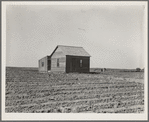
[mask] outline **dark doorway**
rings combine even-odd
[[[71,68],[70,69],[72,72],[76,72],[77,61],[76,58],[72,58],[72,62],[71,60],[72,64],[71,62]]]
[[[51,60],[49,58],[48,62],[47,66],[48,64],[48,70],[51,70]]]

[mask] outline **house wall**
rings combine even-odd
[[[72,72],[89,72],[90,68],[90,57],[78,56],[66,56],[66,71],[67,73]],[[75,62],[75,66],[72,64],[75,59],[76,64]],[[80,60],[82,60],[82,66],[80,66]]]
[[[60,48],[57,48],[57,49],[53,54],[51,57],[51,71],[64,72],[65,72],[66,66],[66,56],[65,56]],[[57,59],[59,59],[59,68],[57,65]]]
[[[38,70],[39,68],[39,72],[46,72],[47,70],[47,56],[43,58],[38,61],[38,65],[39,67]],[[44,65],[42,67],[42,63],[43,61]]]

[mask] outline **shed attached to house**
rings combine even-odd
[[[45,56],[47,57],[44,57],[38,61],[39,68],[37,69],[41,72],[46,72],[50,70],[51,70],[51,57],[49,56]]]
[[[50,56],[47,56],[39,60],[39,71],[43,71],[60,72],[67,72],[65,73],[74,72],[89,72],[90,68],[90,55],[82,48],[84,47],[80,47],[66,46],[58,45],[55,49]],[[43,64],[43,61],[45,65],[41,65]]]

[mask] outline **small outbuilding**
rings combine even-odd
[[[47,56],[39,60],[39,71],[42,72],[49,72],[47,71],[56,72],[67,72],[65,73],[74,72],[89,72],[90,68],[90,58],[91,56],[85,51],[83,47],[79,47],[69,46],[58,45],[55,49],[50,56]]]

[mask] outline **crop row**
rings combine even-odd
[[[123,81],[125,81],[125,79],[121,80],[114,78],[111,80],[105,79],[105,78],[103,79],[99,78],[85,79],[81,79],[76,77],[74,78],[69,79],[71,78],[61,79],[52,79],[49,77],[44,78],[46,77],[41,77],[37,78],[39,77],[31,78],[32,77],[27,78],[29,77],[19,78],[20,77],[16,78],[7,77],[6,79],[6,83],[14,83],[18,82],[22,84],[22,83],[26,83],[27,82],[32,84],[37,83],[43,83],[40,81],[47,81],[47,80],[51,82],[56,85],[62,85],[71,83],[76,82],[76,84],[79,80],[80,83],[89,84],[97,84],[95,83],[106,84],[104,83],[108,84],[112,83],[117,84],[126,84],[128,83]],[[129,82],[132,83],[134,82]],[[134,80],[135,82],[135,79]],[[52,82],[53,81],[55,82]],[[62,81],[64,82],[61,82]],[[90,82],[91,81],[93,82]]]
[[[30,95],[23,95],[23,94],[19,96],[20,95],[14,95],[16,96],[12,95],[14,96],[10,95],[8,95],[10,96],[6,95],[6,100],[11,100],[26,99],[41,98],[50,96],[63,95],[73,95],[82,94],[86,95],[91,94],[100,94],[100,97],[108,97],[112,95],[113,96],[117,96],[117,95],[121,96],[126,95],[131,95],[144,94],[144,92],[140,90],[138,91],[139,90],[134,90],[131,92],[128,90],[124,92],[120,91],[121,92],[115,92],[109,91],[111,92],[105,93],[105,92],[101,94],[101,90],[99,88],[98,90],[94,89],[96,90],[91,90],[87,91],[89,90],[79,91],[81,90],[77,91],[69,91],[55,92],[51,92],[47,91],[43,92],[31,92],[35,94]]]
[[[105,102],[118,101],[132,99],[142,99],[144,96],[140,93],[137,94],[139,95],[134,94],[136,95],[131,95],[131,97],[129,93],[128,96],[112,96],[112,95],[107,98],[104,98],[106,99],[100,97],[100,95],[96,94],[97,95],[92,94],[84,95],[79,95],[67,96],[69,95],[63,96],[51,96],[47,97],[40,99],[42,98],[37,99],[33,98],[35,99],[21,100],[17,100],[16,102],[16,100],[8,102],[6,100],[6,106],[11,106],[22,105],[36,103],[45,103],[49,101],[51,102],[58,101],[63,101],[72,100],[70,101],[76,100],[89,99],[93,99],[97,98],[100,99],[101,104],[103,101],[103,103]]]
[[[99,113],[140,113],[144,111],[144,108],[142,107],[137,107],[135,108],[123,108],[116,110],[118,109],[114,110],[109,110],[111,109],[105,110],[106,109],[101,110],[101,109],[97,111]],[[46,109],[37,110],[33,110],[29,112],[36,113],[34,112],[39,113],[69,113],[73,112],[74,113],[78,113],[79,112],[78,108],[77,110],[73,110],[72,108],[61,108],[63,109],[58,108],[56,109],[50,109],[44,110]],[[87,108],[83,108],[87,111],[81,111],[82,113],[85,112],[89,111],[90,112],[97,112],[95,111],[96,110],[91,108],[93,107],[89,107],[86,109]]]
[[[125,107],[127,108],[131,106],[138,105],[144,105],[144,100],[136,100],[132,101],[126,101],[118,103],[113,102],[115,103],[101,104],[100,104],[81,106],[76,107],[77,111],[77,112],[90,111],[97,112],[101,109],[109,109],[118,108]],[[37,105],[27,106],[11,107],[5,109],[6,112],[21,112],[30,111],[30,112],[40,109],[38,110],[43,109],[56,109],[61,107],[68,108],[68,106],[56,106],[52,105],[51,107],[51,104],[46,104],[48,105]],[[71,106],[70,107],[71,109]]]
[[[142,100],[138,101],[132,101],[120,103],[116,104],[118,103],[114,103],[106,104],[99,105],[85,106],[77,107],[77,112],[89,111],[98,112],[96,113],[100,112],[101,109],[110,109],[117,108],[126,107],[127,108],[134,105],[143,105],[143,104]]]
[[[27,93],[24,96],[23,94],[21,95],[13,94],[15,95],[6,95],[6,100],[10,99],[8,100],[18,99],[16,98],[20,99],[21,98],[26,99],[37,98],[41,98],[50,96],[63,95],[61,96],[67,95],[67,96],[69,95],[82,94],[84,93],[84,95],[93,94],[100,94],[101,97],[113,95],[112,93],[116,94],[117,95],[129,95],[138,94],[140,91],[140,94],[144,94],[145,93],[141,90],[134,89],[130,89],[126,91],[125,89],[114,89],[110,91],[107,91],[103,92],[105,91],[98,89],[99,90],[94,89],[96,90],[91,91],[93,90],[88,90],[90,91],[86,90],[82,91],[83,90],[73,91],[63,91],[61,92],[63,93],[59,93],[62,91],[56,92],[55,91],[53,92],[43,92],[39,93],[39,91],[33,92],[35,91],[31,91]]]
[[[86,86],[81,86],[77,85],[79,86],[72,86],[71,89],[73,90],[78,89],[76,90],[83,89],[88,89],[86,90],[93,89],[116,89],[117,88],[118,89],[123,88],[127,89],[128,88],[133,87],[137,89],[144,89],[144,87],[136,85],[126,85],[128,86],[120,85],[119,86],[113,85],[110,86],[106,85],[100,86],[96,85],[96,87],[94,86],[89,86],[89,88],[86,84]],[[67,87],[56,87],[56,88],[49,86],[44,86],[46,87],[43,86],[42,88],[36,85],[37,86],[31,86],[29,87],[25,86],[27,87],[22,86],[18,87],[20,86],[14,86],[13,88],[13,86],[6,88],[7,91],[11,90],[18,91],[29,90],[27,89],[32,90],[37,89],[41,89],[41,92],[44,92],[44,88],[45,90],[50,88],[51,90],[54,89],[54,90],[58,89],[61,90],[59,89],[67,90],[71,88]]]
[[[52,88],[50,87],[55,88],[61,88],[61,89],[65,88],[69,88],[70,85],[72,89],[75,88],[118,88],[127,87],[125,88],[130,87],[138,87],[142,89],[143,87],[144,89],[143,85],[135,84],[131,84],[129,83],[124,85],[124,84],[115,85],[117,84],[112,84],[108,85],[110,84],[94,85],[93,84],[87,85],[81,84],[81,87],[80,84],[72,84],[67,86],[63,85],[65,86],[54,86],[49,83],[45,84],[44,83],[40,85],[41,84],[31,85],[29,83],[24,85],[20,84],[16,84],[6,85],[6,89],[24,89],[22,88],[26,89],[27,88],[31,90],[33,89],[42,88]]]
[[[126,90],[124,91],[131,89],[136,90],[134,89],[143,90],[144,88],[145,87],[135,85],[131,85],[126,87],[122,86],[118,86],[106,87],[73,87],[69,88],[71,87],[59,88],[54,88],[50,87],[50,90],[48,86],[45,88],[44,87],[40,88],[39,87],[31,89],[25,88],[24,87],[22,88],[17,87],[16,89],[12,87],[11,86],[11,90],[10,87],[8,90],[6,89],[7,92],[12,91],[13,91],[18,94],[22,94],[25,93],[29,94],[33,91],[35,93],[40,92],[44,92],[48,90],[50,91],[48,92],[52,92],[67,91],[72,91],[85,90],[89,90],[100,89],[102,91],[113,91],[113,90],[115,91],[120,89],[122,90]],[[41,90],[36,90],[39,89]]]

